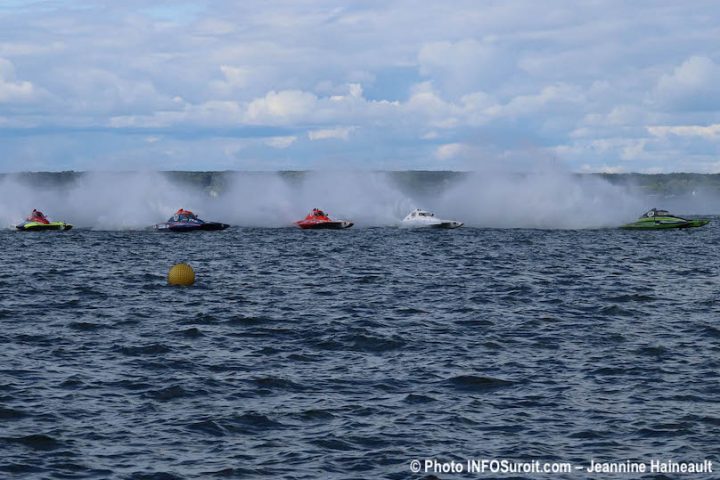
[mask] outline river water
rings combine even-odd
[[[302,231],[292,228],[232,228],[226,231],[183,234],[136,231],[0,232],[4,266],[0,275],[0,476],[55,479],[106,478],[140,479],[267,478],[311,479],[498,478],[495,474],[411,472],[412,460],[506,459],[516,461],[567,462],[580,467],[591,463],[671,459],[691,462],[720,461],[720,412],[719,223],[716,217],[709,226],[691,231],[551,230],[463,228],[451,231],[411,231],[394,228],[355,228],[344,231]],[[193,287],[169,287],[165,281],[168,268],[181,260],[194,266],[198,280]],[[504,478],[590,478],[585,473],[549,475],[522,474]],[[623,478],[676,478],[648,474]],[[697,474],[687,478],[717,478],[717,474]]]

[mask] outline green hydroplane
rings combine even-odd
[[[17,230],[22,231],[35,231],[58,230],[68,230],[72,228],[72,225],[64,222],[50,222],[46,224],[39,222],[28,221],[16,226]]]
[[[684,228],[701,227],[709,223],[710,219],[687,219],[673,215],[665,210],[659,210],[654,208],[644,214],[635,222],[624,225],[620,228],[626,229],[645,230],[653,230],[679,228]]]

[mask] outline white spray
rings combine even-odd
[[[491,175],[483,174],[470,174],[462,181],[439,198],[436,209],[444,215],[453,215],[465,221],[467,225],[506,228],[533,228],[564,229],[614,227],[632,220],[641,214],[646,204],[642,197],[621,186],[614,185],[599,177],[581,176],[556,171],[552,172],[525,174],[496,173]]]
[[[499,173],[472,173],[456,176],[430,189],[417,187],[413,182],[414,173],[404,174],[406,181],[401,185],[396,174],[389,172],[351,172],[329,171],[292,173],[224,173],[220,185],[212,188],[192,184],[158,172],[110,173],[85,173],[64,184],[39,186],[23,177],[9,175],[0,180],[0,225],[11,227],[21,222],[34,207],[43,211],[52,219],[72,223],[77,227],[103,230],[142,229],[166,220],[178,208],[190,209],[206,220],[223,222],[239,226],[277,227],[290,226],[313,208],[321,208],[335,218],[354,221],[358,227],[397,225],[412,208],[432,209],[440,217],[461,221],[472,227],[531,228],[591,228],[614,227],[635,219],[645,210],[655,206],[669,208],[629,187],[615,185],[600,177],[553,171],[525,174]]]

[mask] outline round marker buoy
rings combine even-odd
[[[185,263],[180,263],[173,266],[168,273],[168,284],[170,285],[191,286],[195,281],[195,273],[191,266]]]

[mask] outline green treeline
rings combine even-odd
[[[622,174],[571,174],[578,178],[599,177],[613,184],[655,195],[678,195],[690,193],[694,191],[720,191],[720,174],[679,173],[659,174],[624,173]],[[169,171],[160,173],[173,182],[182,183],[209,191],[222,192],[233,175],[256,176],[260,178],[277,175],[289,182],[301,182],[306,175],[314,175],[318,173],[303,171],[256,172],[210,171],[205,172],[195,171]],[[440,191],[472,174],[465,172],[443,171],[388,171],[383,173],[402,190],[430,193]],[[15,179],[22,183],[45,187],[69,187],[87,173],[68,171],[65,172],[36,172],[0,174],[0,179]],[[137,174],[120,172],[112,175],[124,176]],[[514,174],[526,176],[531,174]],[[352,171],[346,175],[354,175]]]

